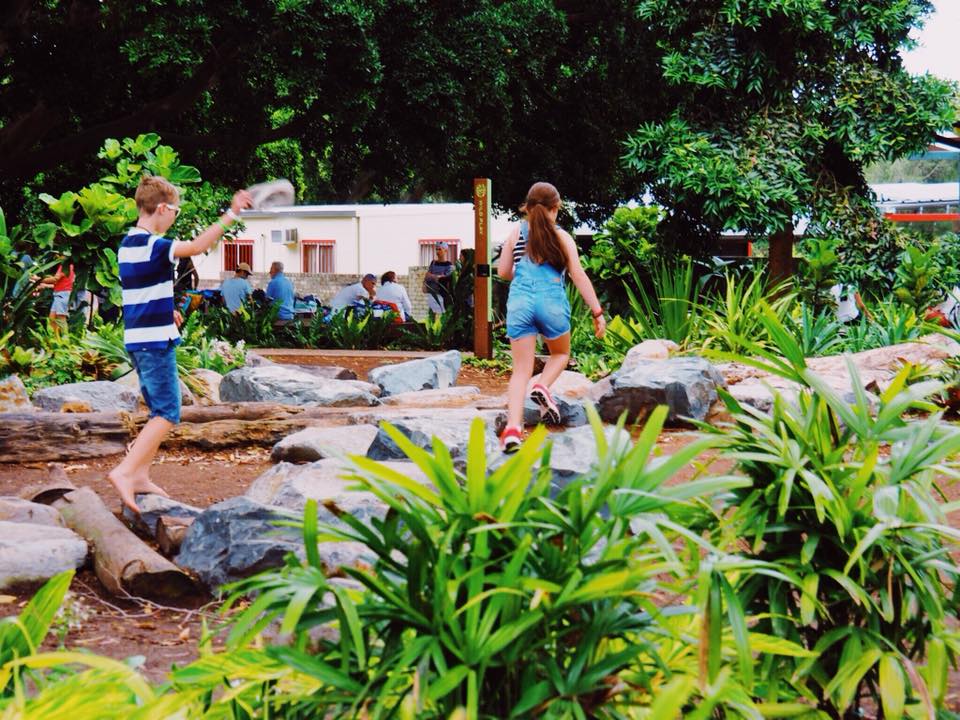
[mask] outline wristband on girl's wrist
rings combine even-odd
[[[233,211],[232,207],[226,210],[225,213],[231,220],[233,222],[239,222],[240,218],[238,214]]]
[[[590,311],[594,319],[601,317],[603,315],[603,311],[602,306],[595,311]]]

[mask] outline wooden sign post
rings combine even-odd
[[[473,179],[473,195],[475,226],[475,280],[474,303],[474,353],[476,357],[488,359],[492,358],[491,315],[491,299],[492,295],[491,278],[490,251],[491,181],[486,178]]]

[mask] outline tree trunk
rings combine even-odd
[[[789,224],[782,229],[772,234],[769,241],[769,279],[772,284],[791,278],[794,273],[793,248],[794,243],[793,228],[792,224]]]
[[[128,595],[153,599],[175,599],[197,594],[199,589],[193,579],[178,567],[151,549],[128,529],[112,514],[93,490],[85,487],[67,493],[52,503],[60,512],[67,526],[86,539],[92,548],[95,572],[105,588],[114,595],[123,597]]]

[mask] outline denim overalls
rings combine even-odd
[[[528,224],[522,221],[520,229],[520,237],[524,251],[519,259],[514,259],[514,276],[510,285],[507,307],[507,335],[510,341],[533,335],[542,334],[547,340],[553,340],[570,331],[570,308],[564,284],[565,271],[558,270],[548,263],[537,264],[525,252]]]

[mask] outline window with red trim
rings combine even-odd
[[[253,269],[253,249],[254,241],[251,239],[238,239],[232,242],[227,242],[222,245],[223,266],[223,270],[229,272],[235,271],[237,267],[240,263],[246,263]]]
[[[320,274],[325,273],[330,274],[335,273],[335,240],[323,239],[301,239],[302,267],[302,273]]]
[[[441,242],[447,243],[448,248],[447,260],[454,263],[458,262],[460,241],[458,238],[425,238],[419,240],[420,248],[420,266],[428,267],[436,257],[436,245]]]

